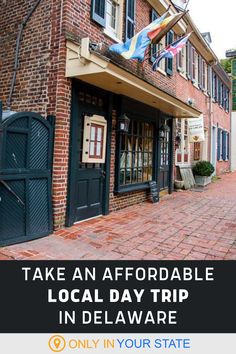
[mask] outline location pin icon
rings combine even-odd
[[[54,338],[54,344],[57,350],[59,348],[61,343],[61,339],[60,338],[56,338],[55,340]]]

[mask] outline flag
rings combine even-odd
[[[188,39],[192,33],[191,31],[190,33],[174,42],[162,50],[161,51],[157,56],[153,64],[152,68],[155,72],[159,66],[160,61],[165,58],[171,59],[181,51],[181,50],[186,44],[188,40]]]
[[[147,48],[150,43],[155,41],[156,37],[162,33],[166,28],[174,22],[176,23],[176,19],[183,15],[181,14],[175,14],[170,16],[166,18],[168,12],[167,12],[147,26],[133,37],[124,43],[111,45],[109,48],[110,51],[117,53],[124,57],[126,59],[137,59],[140,61],[144,61],[145,53]]]
[[[182,10],[186,9],[187,1],[188,0],[172,0],[172,3],[178,8]]]

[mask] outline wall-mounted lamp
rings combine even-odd
[[[178,146],[181,142],[181,135],[177,134],[175,140],[176,144],[178,144]]]
[[[170,127],[168,125],[164,124],[162,124],[159,129],[159,137],[160,139],[164,139],[167,132],[170,132]]]
[[[125,113],[121,115],[118,119],[118,128],[117,130],[122,133],[128,133],[129,129],[130,119],[127,117]]]

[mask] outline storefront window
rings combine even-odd
[[[189,143],[188,124],[188,120],[186,119],[177,119],[176,129],[177,131],[177,135],[180,139],[179,145],[176,150],[176,164],[178,165],[185,164],[189,164]]]
[[[152,180],[153,172],[153,125],[150,123],[145,123],[132,120],[130,123],[129,131],[128,134],[122,134],[121,139],[120,161],[119,166],[120,171],[119,172],[120,177],[119,180],[120,186],[129,185],[147,182]]]

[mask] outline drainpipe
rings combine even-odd
[[[16,45],[15,59],[14,64],[13,74],[11,82],[10,91],[9,96],[6,103],[7,105],[7,109],[10,110],[11,110],[11,106],[12,98],[14,91],[15,86],[16,78],[17,71],[19,67],[19,55],[21,40],[23,31],[27,23],[38,6],[40,4],[41,0],[37,0],[36,2],[25,18],[21,24],[19,28],[19,31],[17,36]]]

